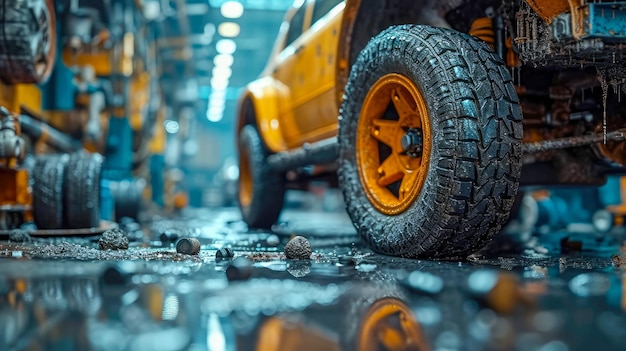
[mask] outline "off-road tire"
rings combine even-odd
[[[278,219],[284,203],[285,187],[285,177],[283,173],[278,173],[270,169],[267,162],[268,151],[263,143],[259,134],[255,127],[251,125],[246,125],[241,131],[239,135],[239,142],[240,162],[242,162],[242,155],[245,153],[249,162],[248,166],[250,171],[250,176],[252,184],[252,192],[249,204],[243,204],[240,193],[238,196],[238,202],[242,215],[243,219],[247,224],[249,228],[269,229]],[[241,176],[239,182],[243,182]]]
[[[56,57],[56,20],[53,0],[32,0],[28,1],[14,0],[5,0],[0,3],[0,25],[3,29],[0,33],[0,79],[4,82],[10,84],[36,84],[45,82],[48,78],[52,71]],[[32,45],[33,40],[36,40],[36,45]]]
[[[124,180],[111,182],[111,191],[114,202],[115,219],[118,221],[122,218],[127,217],[137,220],[141,211],[143,202],[142,203],[143,197],[142,196],[144,186],[135,179],[126,179]]]
[[[65,172],[64,189],[64,224],[65,228],[85,228],[98,227],[100,220],[100,187],[102,156],[95,154],[82,153],[76,153],[71,155]]]
[[[35,223],[38,229],[59,229],[63,227],[63,187],[65,170],[69,157],[68,155],[46,155],[37,157],[35,165],[33,169],[33,213]]]
[[[500,229],[507,219],[516,195],[521,166],[522,114],[513,83],[504,63],[486,44],[468,35],[451,30],[417,25],[392,26],[372,39],[360,54],[351,71],[340,112],[339,134],[340,156],[338,173],[348,212],[359,233],[375,251],[386,254],[407,257],[456,257],[468,255],[485,245]],[[368,199],[360,179],[355,148],[357,138],[356,133],[363,102],[370,88],[380,77],[390,73],[398,73],[413,81],[426,101],[430,120],[432,140],[430,160],[423,186],[415,201],[403,212],[396,215],[386,215],[377,210]]]

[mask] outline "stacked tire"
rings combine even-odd
[[[99,227],[99,219],[100,185],[102,156],[96,154],[77,153],[70,155],[38,155],[32,174],[33,186],[33,212],[35,223],[39,229],[57,229],[64,228],[69,229]]]

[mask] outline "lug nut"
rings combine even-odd
[[[216,260],[229,259],[234,257],[234,253],[232,249],[227,247],[228,248],[222,248],[218,250],[217,251],[215,255]]]
[[[189,255],[197,255],[200,250],[200,243],[197,239],[193,238],[180,238],[176,243],[176,249],[177,253]]]

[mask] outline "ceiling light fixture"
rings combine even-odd
[[[237,37],[240,33],[240,28],[239,24],[232,22],[223,22],[225,23],[221,23],[218,27],[218,32],[220,36],[230,38]]]
[[[219,54],[228,54],[232,55],[236,50],[237,46],[235,42],[231,39],[222,39],[216,42],[216,49]]]
[[[232,55],[228,54],[219,54],[214,57],[213,62],[216,67],[228,67],[232,66],[234,62],[234,58]]]
[[[221,14],[226,18],[240,18],[243,14],[244,8],[242,4],[240,2],[236,1],[226,1],[221,5],[220,10]]]

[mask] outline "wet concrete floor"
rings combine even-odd
[[[502,235],[491,247],[464,260],[438,261],[401,259],[374,254],[362,244],[345,213],[287,210],[272,232],[248,232],[235,208],[190,210],[177,219],[158,219],[141,227],[130,221],[122,225],[131,241],[128,250],[98,250],[99,236],[72,238],[4,237],[0,242],[0,350],[402,350],[622,350],[626,348],[626,263],[623,227],[603,235],[585,231],[551,232],[520,244],[519,235]],[[313,253],[310,260],[288,260],[282,250],[293,234],[308,237]],[[198,238],[202,246],[199,255],[176,254],[175,243],[178,237]]]

